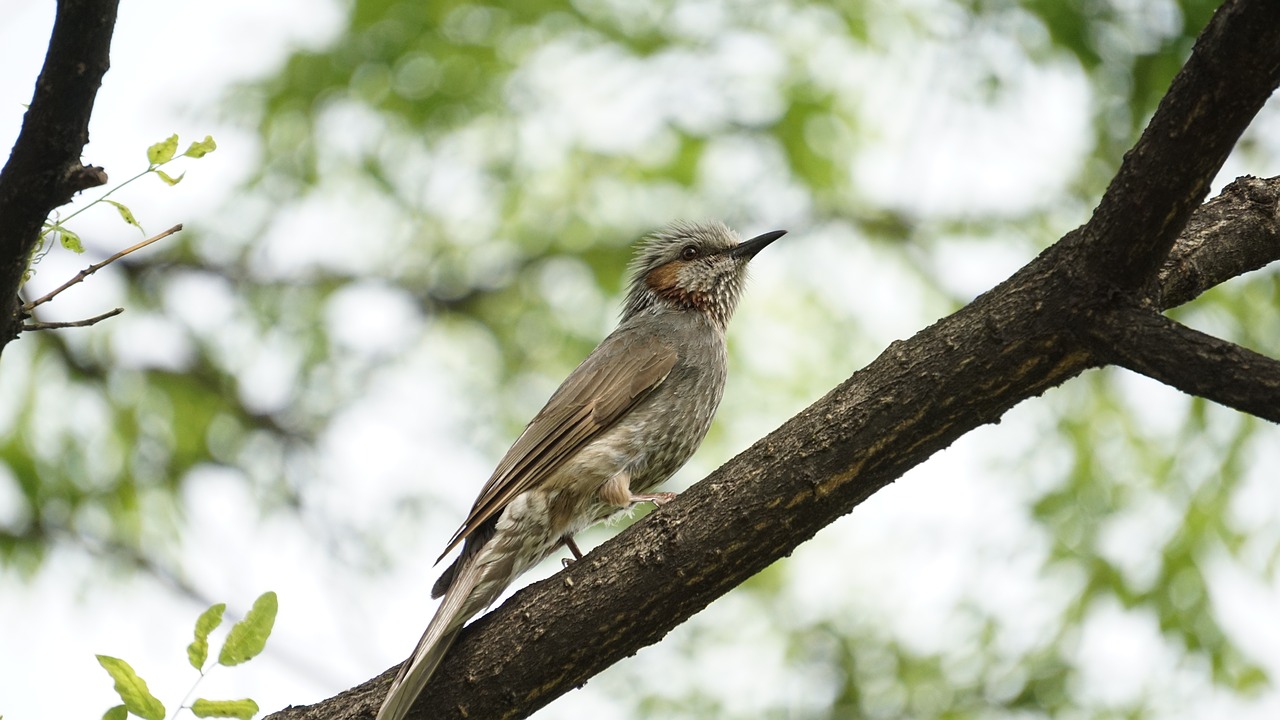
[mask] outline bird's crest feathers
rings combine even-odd
[[[676,222],[644,238],[637,244],[634,256],[628,267],[629,289],[622,313],[623,321],[647,311],[676,308],[697,310],[706,314],[722,329],[727,323],[745,282],[747,259],[735,257],[727,252],[740,244],[739,236],[720,221],[705,223]]]

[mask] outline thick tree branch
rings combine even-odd
[[[1158,274],[1155,290],[1149,299],[1152,305],[1161,309],[1168,309],[1190,301],[1206,290],[1234,277],[1262,267],[1280,257],[1280,178],[1261,179],[1247,176],[1239,178],[1227,186],[1220,195],[1197,210],[1176,243]]]
[[[411,715],[417,718],[523,718],[615,662],[662,638],[672,628],[796,547],[888,483],[981,424],[996,422],[1011,407],[1104,362],[1088,331],[1090,318],[1145,295],[1159,304],[1190,299],[1218,270],[1186,283],[1180,259],[1162,279],[1167,285],[1151,290],[1157,271],[1221,162],[1280,77],[1280,5],[1270,0],[1228,2],[1215,16],[1136,149],[1131,152],[1091,220],[992,291],[906,341],[898,342],[830,393],[669,504],[549,580],[531,586],[466,629],[439,672],[433,677]],[[372,718],[392,670],[381,677],[311,708],[289,708],[273,718]],[[1209,260],[1215,242],[1187,240],[1187,249],[1204,246],[1196,268],[1222,267]],[[1218,223],[1212,234],[1222,233],[1232,223]]]
[[[1093,331],[1099,354],[1110,362],[1150,377],[1183,391],[1280,424],[1280,362],[1240,346],[1189,328],[1155,312],[1138,308],[1125,308],[1097,316]]]
[[[1090,318],[1089,333],[1095,340],[1095,351],[1108,362],[1148,376],[1186,392],[1276,422],[1280,422],[1280,361],[1181,325],[1149,308],[1117,306]],[[1280,178],[1241,177],[1226,187],[1221,194],[1195,212],[1160,270],[1148,304],[1161,311],[1185,303],[1211,287],[1280,259]]]
[[[98,89],[109,64],[109,51],[119,0],[59,0],[48,52],[18,139],[0,176],[0,350],[19,333],[24,315],[17,293],[43,223],[53,210],[67,203],[75,192],[107,182],[102,168],[85,167],[79,160],[88,138],[88,124]]]
[[[1148,286],[1194,209],[1202,203],[1212,180],[1250,122],[1280,82],[1280,3],[1267,0],[1227,1],[1214,14],[1135,147],[1130,150],[1078,241],[1085,252],[1080,265],[1091,277],[1121,290],[1134,291]]]

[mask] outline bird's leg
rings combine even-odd
[[[630,489],[630,473],[625,470],[621,470],[609,478],[599,487],[598,494],[599,500],[623,510],[631,505],[633,496]]]
[[[655,506],[660,507],[672,501],[677,497],[677,493],[671,492],[661,492],[659,493],[635,494],[631,494],[629,499],[630,503],[648,502],[652,502]]]
[[[676,493],[668,492],[636,494],[632,492],[629,485],[630,479],[630,473],[624,470],[611,477],[603,484],[598,492],[601,500],[624,509],[641,502],[651,502],[656,506],[661,506],[676,498]]]
[[[567,567],[574,562],[582,559],[583,555],[573,538],[572,535],[566,535],[562,538],[564,543],[574,556],[572,559],[568,558],[563,558],[562,563],[564,567]]]
[[[573,555],[575,560],[582,560],[583,554],[578,547],[572,536],[568,535],[564,537],[564,539],[566,545]]]

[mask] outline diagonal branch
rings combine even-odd
[[[1081,236],[1083,268],[1105,284],[1130,291],[1140,290],[1150,283],[1194,209],[1202,203],[1212,180],[1248,125],[1280,82],[1280,3],[1270,0],[1229,0],[1220,7],[1198,39],[1189,59],[1176,77],[1135,147],[1129,151]]]
[[[40,305],[50,301],[58,295],[72,286],[82,281],[99,270],[117,260],[182,230],[183,226],[178,224],[156,235],[146,239],[114,254],[104,260],[90,265],[62,285],[43,296],[24,305],[22,310],[29,312]]]
[[[1280,424],[1280,362],[1230,342],[1202,333],[1149,310],[1129,308],[1099,315],[1093,333],[1100,354],[1110,362],[1150,377],[1190,394],[1202,397]]]
[[[103,169],[83,166],[79,158],[88,139],[88,124],[98,89],[109,64],[109,51],[119,0],[59,0],[48,52],[18,139],[0,176],[0,350],[19,333],[23,317],[18,291],[42,224],[53,210],[67,203],[75,192],[106,183]]]

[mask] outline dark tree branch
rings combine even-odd
[[[1156,312],[1189,302],[1207,289],[1280,259],[1280,177],[1265,179],[1245,176],[1237,179],[1194,213],[1159,272],[1150,298],[1145,299],[1154,309],[1118,306],[1092,318],[1089,325],[1096,353],[1107,362],[1144,374],[1181,390],[1280,423],[1280,361],[1186,327]]]
[[[1280,361],[1187,327],[1149,309],[1119,306],[1093,317],[1090,329],[1096,352],[1108,362],[1148,376],[1183,391],[1276,422],[1280,422]],[[1148,303],[1161,311],[1187,302],[1211,287],[1280,259],[1280,178],[1262,179],[1243,176],[1226,187],[1221,194],[1196,211],[1157,275],[1157,280]]]
[[[529,587],[464,630],[438,674],[431,680],[410,716],[418,718],[522,718],[619,660],[658,640],[680,623],[796,547],[888,483],[981,424],[996,422],[1011,407],[1106,361],[1087,330],[1097,314],[1131,305],[1142,293],[1168,301],[1190,299],[1206,280],[1153,289],[1156,273],[1224,158],[1280,79],[1280,2],[1228,1],[1214,17],[1143,136],[1108,189],[1092,219],[993,290],[906,341],[893,343],[881,356],[797,416],[670,503],[550,579]],[[373,716],[393,670],[311,708],[289,708],[272,718],[357,718]],[[1162,278],[1171,283],[1182,281],[1176,268]]]
[[[1150,300],[1155,307],[1168,309],[1190,301],[1206,290],[1234,277],[1262,267],[1280,257],[1280,178],[1261,179],[1253,177],[1242,177],[1229,184],[1221,194],[1201,207],[1192,217],[1157,276],[1156,288]]]
[[[1280,362],[1235,344],[1214,337],[1180,324],[1158,313],[1138,308],[1127,308],[1098,316],[1093,334],[1097,342],[1098,353],[1109,362],[1145,375],[1183,391],[1280,424]]]
[[[73,193],[105,183],[107,177],[101,168],[83,166],[79,158],[88,139],[88,126],[96,94],[109,64],[109,48],[116,19],[118,0],[59,0],[48,52],[18,139],[0,176],[0,350],[19,333],[24,318],[18,291],[42,225],[52,211],[70,201]]]
[[[1203,202],[1212,180],[1250,122],[1280,82],[1280,3],[1264,0],[1226,1],[1211,19],[1135,147],[1130,150],[1079,239],[1085,251],[1080,267],[1098,280],[1121,290],[1135,291],[1149,285],[1194,209]]]

